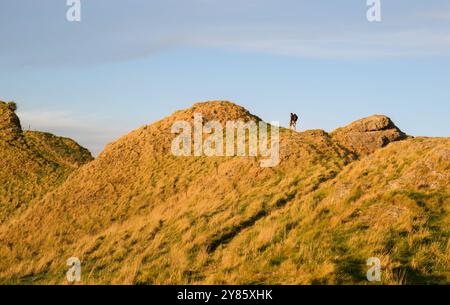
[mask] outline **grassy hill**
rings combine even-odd
[[[228,102],[209,102],[197,104],[155,123],[138,129],[106,147],[97,159],[78,169],[58,187],[40,199],[32,201],[25,210],[0,225],[0,283],[65,283],[66,261],[71,256],[79,257],[82,263],[82,284],[124,284],[287,284],[366,283],[366,260],[370,257],[380,257],[383,267],[382,280],[384,284],[409,283],[446,283],[450,281],[449,265],[450,139],[417,138],[407,137],[385,116],[376,116],[355,122],[330,134],[320,130],[297,132],[280,129],[280,164],[272,168],[261,168],[256,157],[175,157],[169,152],[173,136],[170,131],[173,122],[182,119],[191,120],[194,112],[201,112],[206,120],[260,120],[243,108]]]
[[[4,222],[12,213],[25,208],[32,200],[40,197],[63,181],[78,167],[92,159],[91,154],[72,140],[47,133],[32,131],[22,131],[19,118],[15,114],[15,104],[0,102],[0,222]]]

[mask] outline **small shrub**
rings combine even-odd
[[[7,103],[8,108],[13,111],[16,111],[17,109],[17,104],[15,102],[11,101]]]

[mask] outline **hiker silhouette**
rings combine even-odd
[[[291,113],[289,128],[292,130],[296,130],[296,125],[298,120],[298,116],[294,113]]]

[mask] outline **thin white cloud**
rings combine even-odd
[[[34,5],[34,14],[15,6],[4,13],[5,26],[0,28],[0,38],[9,42],[0,48],[0,64],[9,66],[48,65],[86,65],[108,62],[123,61],[150,56],[159,52],[185,46],[228,49],[318,58],[359,58],[431,56],[450,54],[450,26],[443,26],[450,18],[450,8],[441,1],[428,1],[426,5],[408,5],[409,1],[388,2],[383,5],[383,22],[370,24],[366,19],[366,6],[364,0],[353,0],[339,5],[332,1],[275,0],[221,1],[204,0],[168,1],[149,1],[143,2],[130,0],[125,7],[118,1],[94,1],[84,8],[85,16],[80,24],[70,24],[63,18],[47,18],[58,14],[56,5]],[[12,20],[5,18],[13,12],[19,17]]]
[[[436,21],[450,21],[450,8],[446,10],[433,11],[420,14],[422,16],[426,18],[429,18]]]
[[[371,33],[361,30],[334,30],[312,29],[304,30],[288,28],[271,28],[253,27],[241,28],[230,27],[226,28],[209,29],[199,32],[194,36],[190,37],[190,43],[194,46],[222,48],[247,51],[315,58],[346,59],[400,57],[435,56],[450,55],[450,31],[433,31],[425,29],[378,31]]]
[[[56,135],[71,138],[76,141],[81,145],[89,149],[93,155],[98,155],[108,143],[115,140],[126,133],[127,131],[117,128],[111,127],[105,120],[93,116],[89,117],[77,115],[69,112],[53,111],[27,111],[23,112],[18,112],[18,116],[20,117],[23,129],[28,130],[28,129],[40,131],[50,132]]]

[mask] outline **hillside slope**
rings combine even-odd
[[[66,260],[73,255],[82,261],[83,283],[175,284],[188,283],[271,283],[293,284],[330,283],[365,283],[366,261],[369,257],[379,257],[383,265],[383,283],[445,283],[450,281],[449,266],[449,203],[450,139],[405,138],[402,132],[392,136],[395,129],[391,120],[382,119],[389,127],[382,125],[366,134],[362,130],[357,137],[344,135],[341,130],[330,135],[320,129],[299,133],[284,129],[280,130],[280,164],[272,168],[261,168],[256,157],[174,157],[169,150],[174,136],[169,130],[173,122],[182,119],[191,120],[194,112],[200,112],[209,120],[260,120],[243,108],[228,102],[202,103],[157,122],[134,131],[108,146],[98,158],[79,169],[57,188],[42,199],[31,203],[27,210],[0,226],[0,283],[65,283]],[[365,138],[376,139],[380,146],[371,154],[354,143],[373,143]],[[346,127],[353,132],[359,123]],[[380,116],[367,120],[378,123]]]
[[[48,133],[22,130],[19,119],[15,113],[15,105],[0,102],[0,222],[5,221],[11,214],[21,207],[25,206],[34,199],[40,197],[66,179],[70,173],[85,163],[92,160],[91,154],[71,139],[58,137]]]

